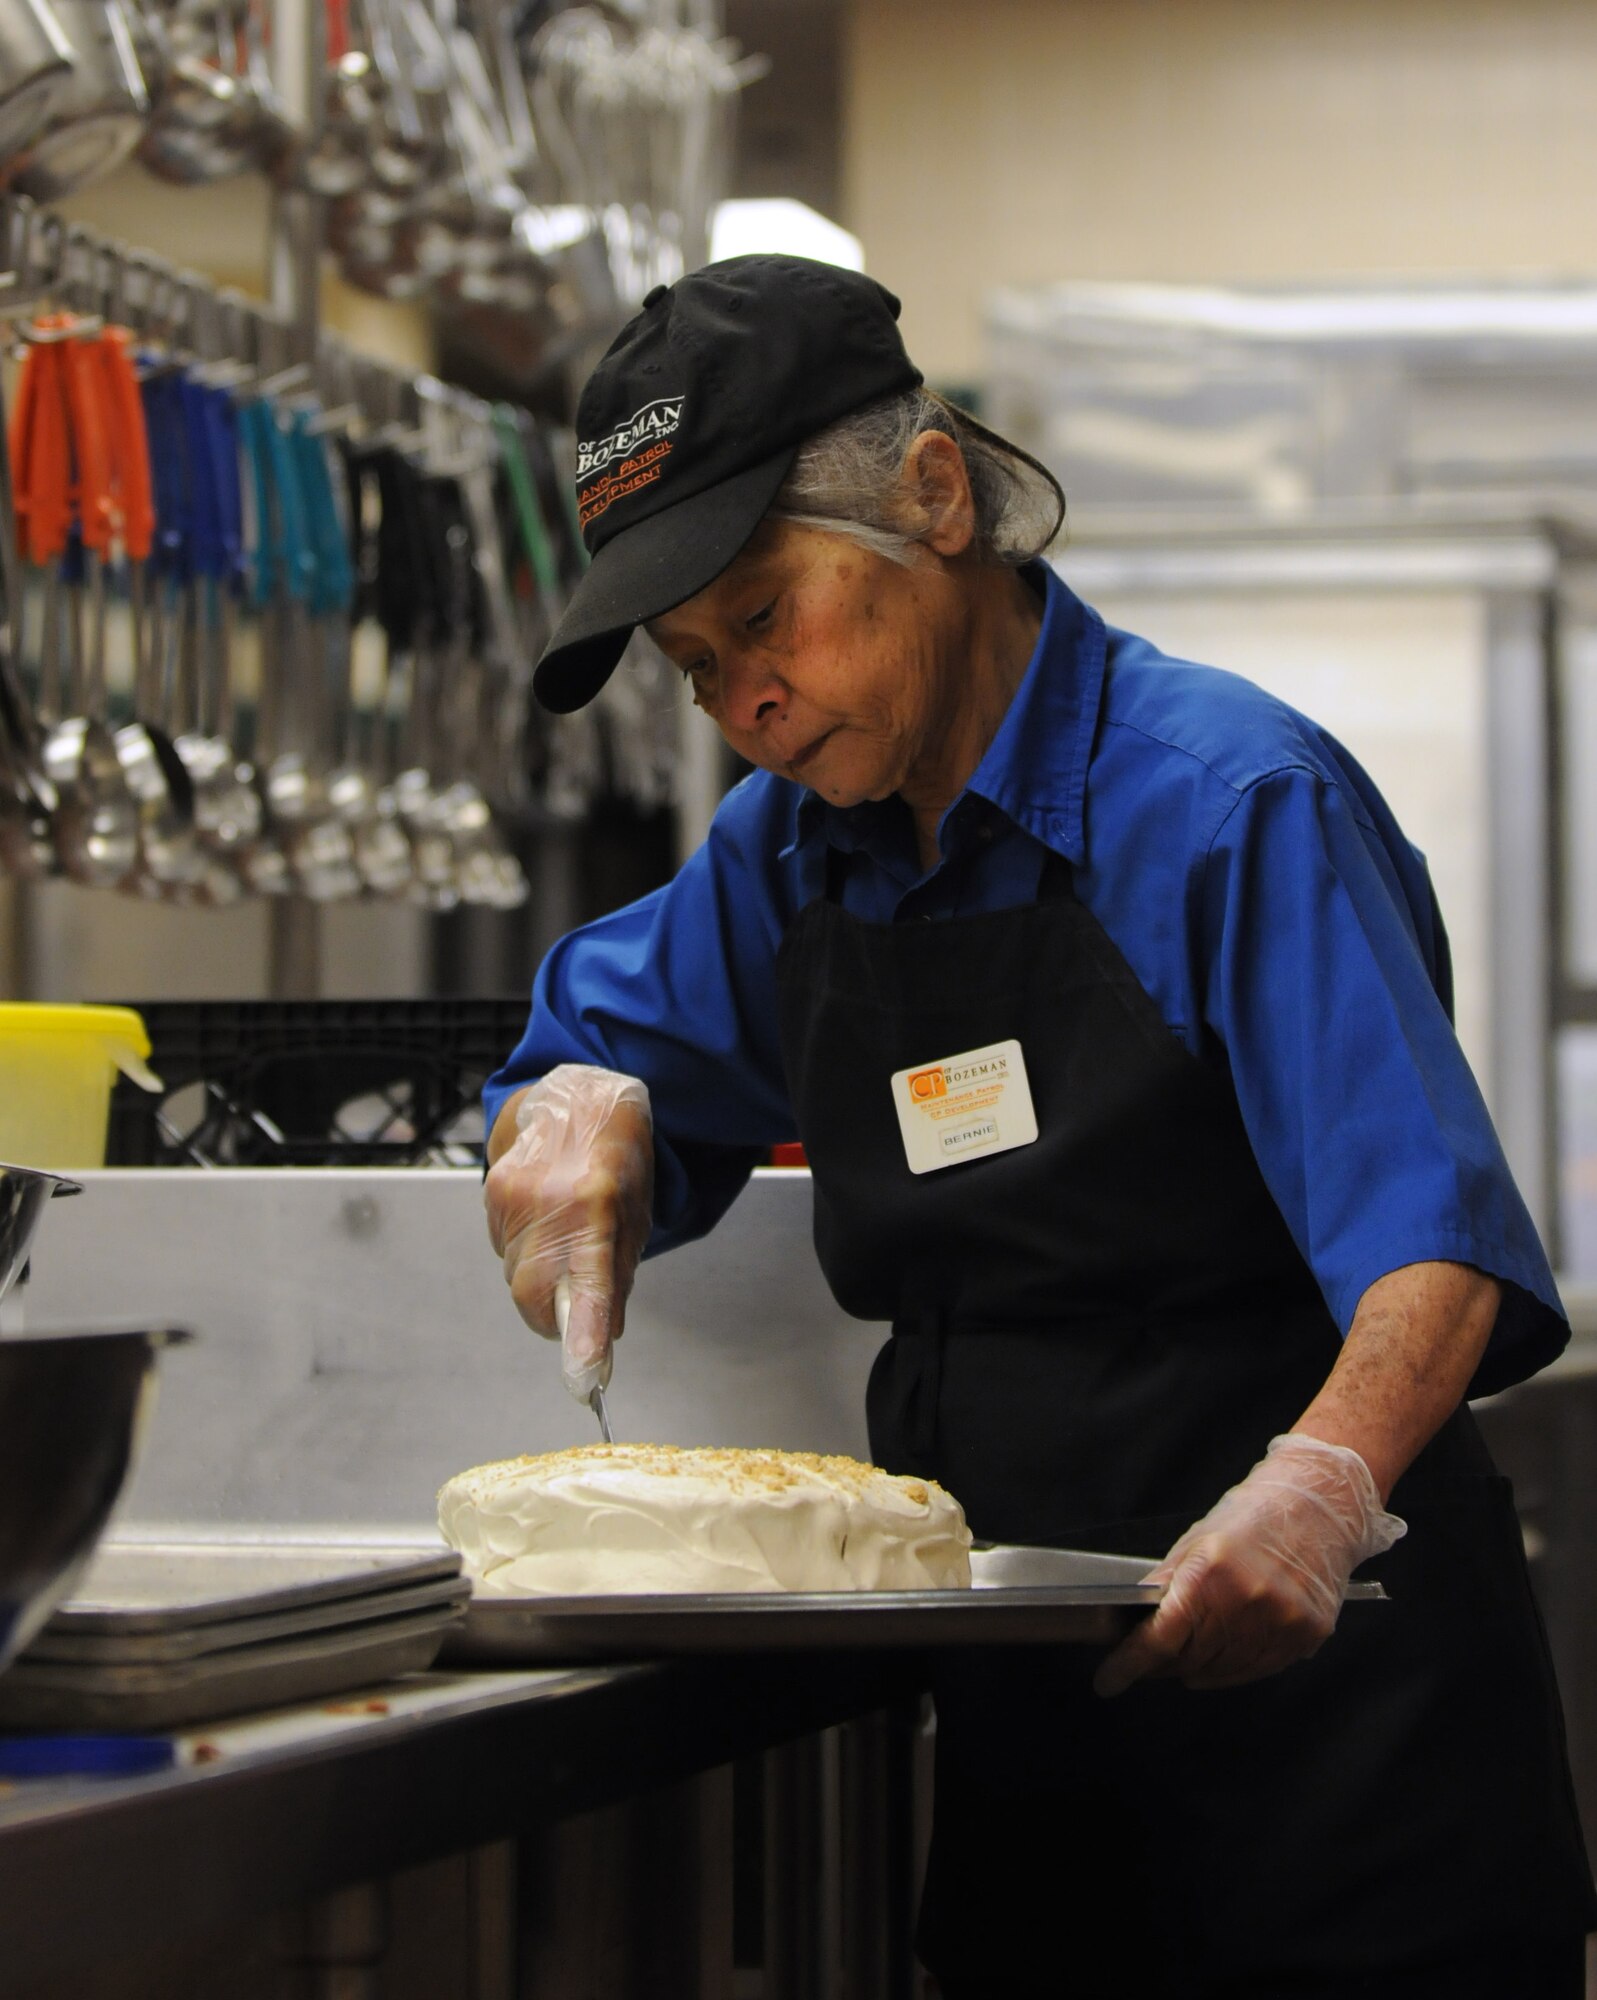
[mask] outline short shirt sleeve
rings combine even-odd
[[[656,1149],[654,1228],[646,1253],[651,1255],[703,1234],[720,1218],[771,1145],[797,1137],[781,1064],[775,958],[787,917],[778,855],[786,842],[778,811],[784,800],[766,784],[741,785],[721,806],[708,838],[666,887],[559,940],[539,967],[526,1035],[483,1093],[489,1129],[508,1096],[563,1062],[594,1064],[641,1078],[650,1090]]]
[[[1422,935],[1382,837],[1344,788],[1311,770],[1291,767],[1260,778],[1242,791],[1206,852],[1201,900],[1205,1022],[1223,1049],[1260,1168],[1341,1329],[1346,1332],[1367,1286],[1405,1264],[1436,1259],[1470,1264],[1503,1281],[1504,1305],[1470,1395],[1488,1394],[1526,1378],[1561,1351],[1570,1334],[1546,1258],[1447,1014],[1444,940]]]

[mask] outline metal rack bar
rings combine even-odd
[[[430,407],[475,426],[491,424],[492,406],[484,399],[426,372],[353,349],[339,335],[318,327],[314,292],[284,279],[270,302],[253,298],[146,251],[77,224],[66,232],[54,217],[21,195],[0,200],[0,320],[24,319],[65,294],[75,284],[67,254],[79,270],[93,268],[99,284],[109,284],[135,318],[149,313],[158,301],[172,301],[180,337],[197,301],[226,306],[263,354],[290,352],[291,359],[307,367],[311,379],[352,383],[354,398],[374,423],[391,419],[398,400],[417,410]],[[299,262],[305,250],[303,235],[283,246],[282,266],[304,278]]]

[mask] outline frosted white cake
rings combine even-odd
[[[641,1445],[595,1445],[485,1465],[455,1475],[439,1492],[439,1526],[481,1591],[506,1595],[683,1592],[918,1590],[969,1586],[971,1537],[959,1504],[935,1482],[893,1475],[851,1459],[762,1449],[694,1449]]]

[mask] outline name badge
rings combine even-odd
[[[1020,1041],[1009,1040],[894,1073],[892,1089],[910,1171],[916,1175],[1035,1142],[1039,1133]]]

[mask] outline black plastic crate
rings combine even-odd
[[[164,1087],[154,1095],[119,1077],[113,1093],[108,1132],[108,1166],[278,1166],[468,1165],[481,1162],[483,1141],[480,1089],[519,1041],[526,1025],[528,1000],[518,996],[486,999],[133,1002],[151,1034],[151,1065]]]

